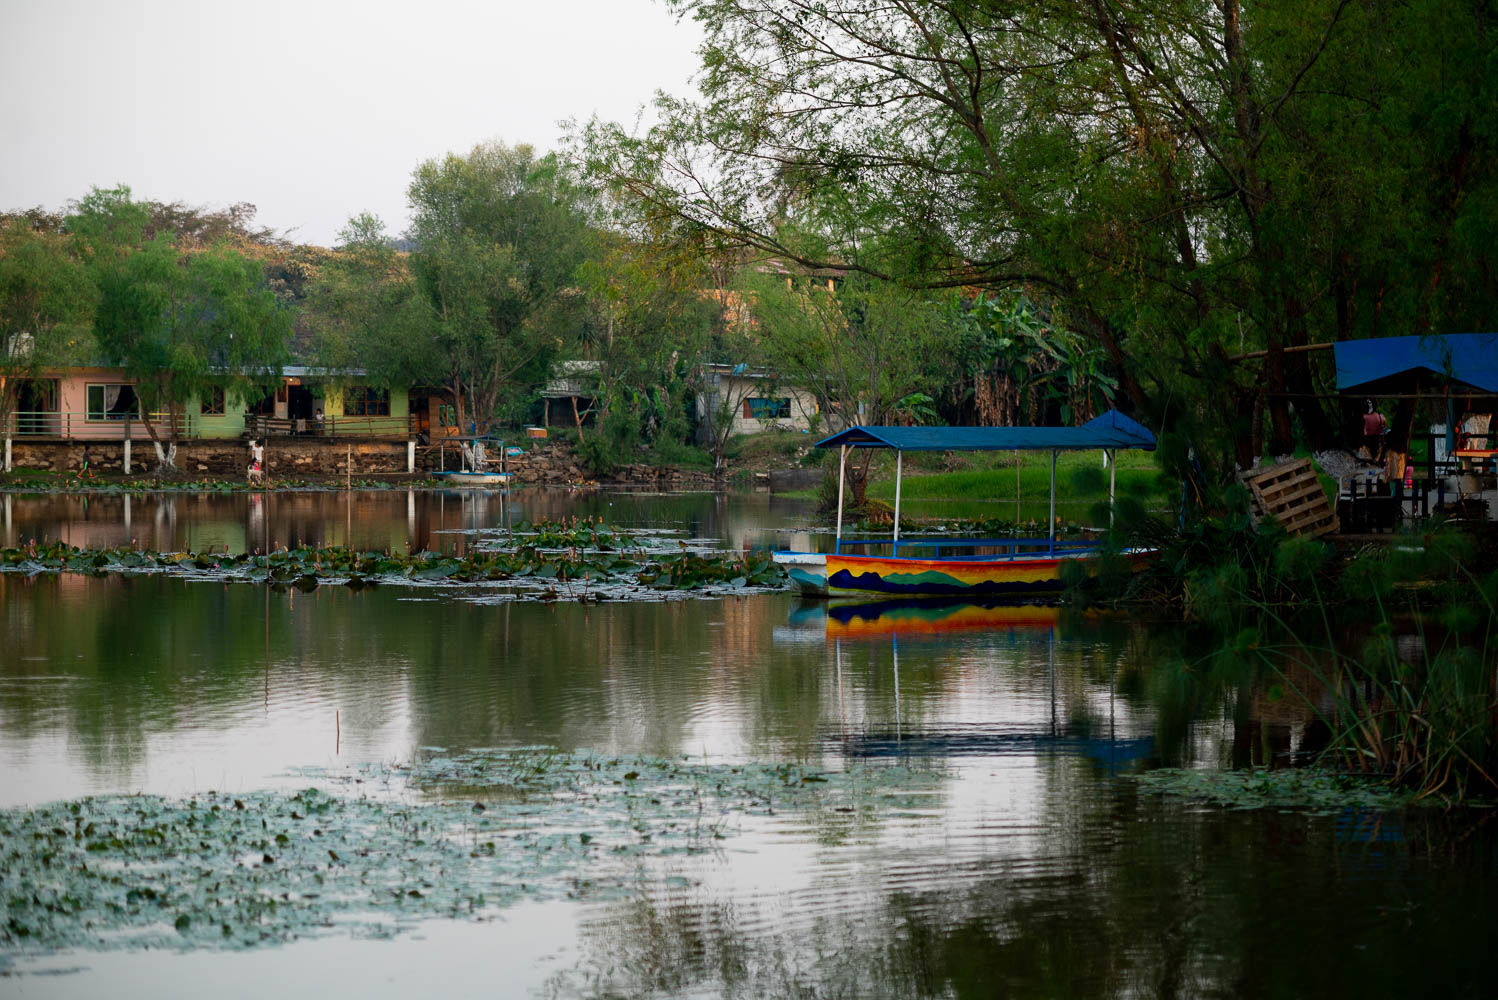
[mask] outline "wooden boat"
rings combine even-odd
[[[772,557],[785,568],[792,585],[804,595],[823,596],[870,594],[906,597],[1020,597],[1061,589],[1073,563],[1095,574],[1099,549],[1097,543],[1058,540],[1055,531],[1055,475],[1057,455],[1064,450],[1104,450],[1111,457],[1118,448],[1154,449],[1157,441],[1151,432],[1114,409],[1076,428],[1018,427],[999,428],[853,426],[818,443],[818,447],[839,447],[839,495],[834,548],[826,553],[779,551]],[[904,451],[1047,450],[1051,451],[1050,534],[1045,538],[1002,538],[972,539],[941,538],[901,539],[898,531]],[[897,458],[893,533],[891,537],[844,538],[842,527],[847,455],[850,448],[893,448]],[[1122,553],[1136,569],[1155,555],[1151,550],[1132,549]],[[1116,490],[1116,475],[1110,479],[1110,506]],[[888,554],[867,551],[876,547],[888,549]]]

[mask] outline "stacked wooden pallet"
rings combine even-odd
[[[1245,478],[1255,502],[1255,512],[1258,519],[1273,515],[1289,534],[1319,536],[1338,529],[1337,517],[1323,490],[1314,465],[1308,458],[1273,467]]]

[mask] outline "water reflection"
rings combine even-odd
[[[894,808],[833,807],[737,816],[721,851],[642,860],[636,893],[548,909],[548,927],[570,950],[545,954],[521,917],[480,925],[433,925],[385,950],[363,951],[336,937],[250,957],[143,955],[65,958],[92,971],[59,981],[81,993],[111,990],[110,971],[124,969],[138,996],[211,985],[219,969],[255,969],[293,993],[328,992],[319,970],[355,950],[371,969],[413,961],[444,970],[449,992],[495,989],[494,967],[471,956],[506,954],[505,983],[545,995],[1090,996],[1481,992],[1496,903],[1493,823],[1449,833],[1441,816],[1230,814],[1139,796],[1128,774],[1158,764],[1279,764],[1315,742],[1316,673],[1266,679],[1252,664],[1204,654],[1206,640],[1184,628],[1048,608],[942,604],[804,604],[786,593],[644,604],[473,604],[420,588],[320,589],[308,594],[159,577],[1,576],[0,585],[0,804],[16,805],[100,792],[190,793],[306,784],[293,770],[309,765],[401,761],[423,748],[540,745],[698,758],[929,767],[940,773],[934,792]],[[319,540],[463,545],[504,517],[492,502],[406,492],[295,496],[94,498],[83,508],[17,509],[28,499],[11,496],[6,531],[164,539],[163,548],[320,532]],[[665,527],[750,547],[803,514],[766,498],[522,495],[523,517],[604,514],[615,524]],[[371,976],[370,991],[409,994],[409,982]]]
[[[776,499],[767,494],[651,494],[528,488],[511,493],[485,490],[370,490],[249,493],[7,494],[0,496],[0,541],[11,547],[29,540],[58,539],[79,547],[135,546],[163,551],[225,549],[236,552],[302,545],[350,545],[360,549],[464,552],[478,532],[502,532],[508,525],[524,520],[598,517],[620,528],[677,529],[684,537],[707,538],[737,550],[808,542],[808,537],[794,532],[779,533],[810,521],[809,503]]]
[[[172,792],[204,782],[236,781],[252,788],[295,766],[328,760],[401,759],[420,746],[477,747],[544,743],[649,754],[823,761],[896,756],[939,764],[960,756],[1053,754],[1077,756],[1114,769],[1139,760],[1170,762],[1231,756],[1239,739],[1258,743],[1259,732],[1230,721],[1256,704],[1230,685],[1193,680],[1191,698],[1178,696],[1186,682],[1168,664],[1176,633],[1045,608],[885,609],[889,613],[806,607],[785,594],[653,603],[473,605],[437,591],[389,586],[361,592],[326,586],[310,594],[157,577],[3,576],[0,588],[8,655],[0,674],[0,760],[16,778],[3,789],[8,803],[125,787]]]
[[[1047,823],[1043,847],[1011,833],[987,831],[982,851],[943,851],[942,844],[967,845],[979,816],[959,814],[943,829],[950,839],[909,851],[844,849],[824,852],[813,877],[791,889],[767,885],[735,858],[725,858],[709,880],[698,870],[628,902],[593,907],[582,923],[585,953],[578,970],[553,977],[557,995],[670,995],[918,997],[1293,996],[1485,994],[1494,916],[1492,838],[1457,843],[1439,815],[1420,818],[1420,843],[1369,876],[1382,851],[1339,839],[1334,820],[1300,815],[1252,815],[1195,810],[1138,797],[1116,784],[1087,787],[1079,808],[1053,809],[1015,819]]]

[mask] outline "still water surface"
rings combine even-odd
[[[1214,767],[1279,761],[1305,739],[1306,715],[1228,671],[1181,669],[1200,658],[1190,635],[1173,626],[1045,609],[908,608],[880,614],[805,604],[784,593],[650,603],[474,603],[437,590],[321,588],[310,594],[160,578],[0,577],[0,805],[11,807],[97,793],[187,794],[305,786],[294,768],[408,761],[424,747],[554,746],[721,761],[803,762],[825,768],[898,762],[943,772],[927,807],[840,820],[797,812],[749,817],[718,852],[641,862],[637,891],[622,899],[520,903],[480,922],[431,920],[385,941],[333,935],[257,951],[0,953],[0,996],[320,995],[651,996],[1156,996],[1491,995],[1488,957],[1498,939],[1498,863],[1492,826],[1423,812],[1389,816],[1234,813],[1141,796],[1128,775],[1158,765]],[[495,498],[386,493],[251,497],[105,499],[7,497],[7,535],[162,548],[254,547],[254,539],[449,549],[510,517],[600,514],[621,527],[665,527],[735,547],[817,541],[780,532],[813,522],[804,507],[752,497],[532,493],[506,513]]]

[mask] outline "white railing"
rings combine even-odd
[[[362,437],[407,437],[414,434],[415,416],[364,415],[326,415],[320,422],[315,419],[297,418],[279,418],[258,414],[248,414],[245,419],[246,432],[252,437],[283,436]]]
[[[39,439],[120,441],[128,435],[134,441],[151,439],[146,421],[139,417],[129,418],[92,414],[82,411],[13,411],[0,429],[5,437]],[[180,439],[197,437],[199,430],[196,418],[191,414],[184,413],[175,417],[176,437]],[[155,428],[158,437],[167,437],[175,418],[167,412],[154,412],[145,416]]]

